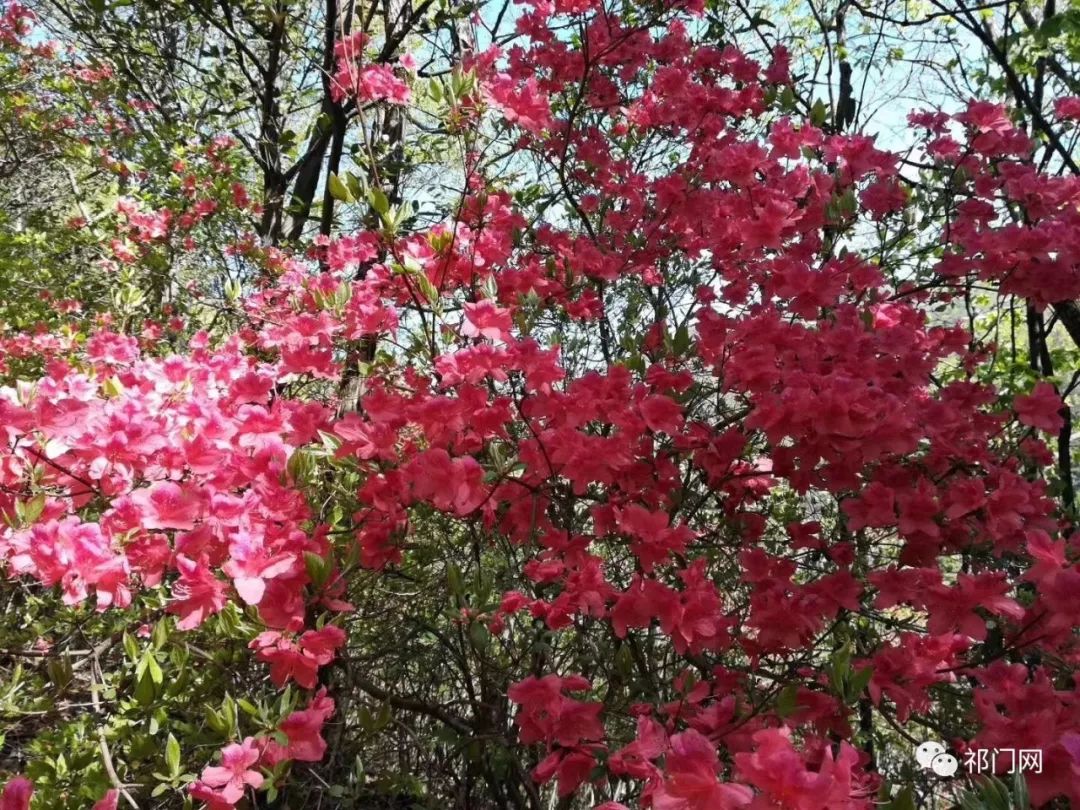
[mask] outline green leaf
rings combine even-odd
[[[848,640],[835,652],[830,664],[829,675],[830,684],[836,694],[843,696],[845,693],[844,688],[850,669],[850,662],[852,649],[850,640]]]
[[[438,291],[434,285],[426,275],[421,273],[416,276],[418,285],[423,295],[429,303],[434,304],[439,301],[440,296]]]
[[[342,440],[335,435],[320,430],[319,435],[325,452],[329,455],[333,456],[342,445]]]
[[[164,618],[155,624],[152,634],[152,642],[155,649],[160,650],[165,646],[169,638],[169,628],[168,619]]]
[[[850,676],[848,683],[847,693],[849,702],[853,702],[857,700],[866,688],[873,676],[873,668],[870,666],[865,666]]]
[[[370,710],[365,706],[361,706],[357,713],[356,722],[360,729],[364,731],[369,731],[373,729],[374,723],[374,718]]]
[[[226,733],[231,734],[238,729],[237,722],[237,713],[235,701],[230,695],[226,694],[222,704],[221,713],[226,729]]]
[[[888,804],[883,806],[883,810],[916,810],[913,791],[911,787],[907,786],[902,789]]]
[[[69,656],[65,654],[56,658],[50,658],[47,663],[46,668],[50,682],[57,692],[63,692],[73,679],[74,675],[73,668]]]
[[[475,647],[479,650],[485,650],[490,641],[490,632],[486,626],[479,622],[475,622],[470,626],[469,633],[470,639]]]
[[[360,200],[364,195],[360,179],[351,172],[345,172],[345,178],[349,192],[353,200]]]
[[[108,378],[102,385],[102,391],[106,397],[113,398],[121,396],[125,390],[123,383],[115,375]]]
[[[153,683],[156,685],[161,685],[164,679],[163,672],[155,657],[152,655],[147,655],[147,662],[148,660],[147,670]]]
[[[351,202],[351,196],[347,186],[341,180],[335,172],[330,172],[328,179],[328,188],[332,197],[337,200],[343,202]]]
[[[677,328],[674,335],[672,347],[675,354],[680,356],[686,354],[691,345],[691,338],[689,330],[684,323]]]
[[[220,713],[212,707],[208,705],[204,707],[204,712],[207,723],[213,730],[220,734],[225,734],[228,730],[224,719]]]
[[[1015,807],[1019,810],[1027,810],[1030,806],[1030,798],[1028,788],[1026,784],[1026,779],[1021,771],[1018,768],[1013,775],[1013,784],[1012,791]]]
[[[1007,787],[1001,780],[994,776],[988,776],[981,792],[983,802],[992,810],[1011,810],[1011,796]]]
[[[325,583],[330,571],[330,567],[327,561],[317,554],[310,551],[305,551],[304,554],[306,570],[313,583],[316,587],[321,588]]]
[[[839,197],[838,204],[839,212],[848,217],[853,216],[857,210],[857,201],[853,189],[849,188]]]
[[[180,774],[180,763],[181,753],[180,746],[174,735],[170,733],[168,736],[165,748],[165,758],[170,774],[174,778]]]
[[[791,715],[797,709],[798,685],[793,683],[785,686],[778,695],[776,702],[776,712],[781,718],[785,718]]]
[[[371,187],[367,194],[369,202],[374,210],[382,217],[386,216],[390,208],[390,204],[388,199],[384,192],[379,187]]]
[[[15,501],[15,511],[19,524],[24,527],[30,526],[39,518],[43,510],[45,503],[45,499],[44,495],[39,495],[27,501]]]
[[[154,683],[147,669],[143,667],[143,671],[137,675],[137,682],[134,691],[134,696],[137,702],[143,706],[147,706],[151,704],[155,698],[156,692]]]
[[[447,569],[447,575],[448,585],[452,594],[459,597],[464,593],[464,586],[461,571],[457,566],[451,563]]]

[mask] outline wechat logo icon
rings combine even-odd
[[[948,753],[944,745],[936,741],[927,741],[922,743],[916,748],[915,755],[919,766],[926,770],[930,770],[939,777],[950,777],[955,774],[959,766],[958,760],[952,754]]]

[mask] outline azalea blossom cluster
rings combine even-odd
[[[366,33],[359,31],[339,39],[334,49],[336,71],[332,80],[332,92],[335,100],[340,103],[350,99],[360,104],[367,102],[385,102],[398,105],[408,104],[411,99],[411,91],[408,85],[390,64],[366,63],[367,57],[365,50],[372,40]],[[400,66],[404,70],[415,69],[415,60],[408,56]]]
[[[0,795],[0,810],[28,810],[34,793],[34,787],[30,780],[20,776],[8,781]],[[119,791],[114,789],[109,791],[93,806],[93,810],[116,810],[119,802]]]
[[[0,548],[10,575],[31,575],[47,586],[57,586],[68,605],[90,600],[99,609],[128,607],[138,589],[157,588],[170,579],[167,612],[176,616],[178,629],[193,629],[221,610],[229,598],[256,607],[268,630],[251,643],[258,659],[271,663],[271,676],[280,686],[291,680],[311,688],[318,668],[332,660],[344,637],[334,625],[304,631],[309,602],[331,613],[348,607],[335,596],[335,584],[310,594],[305,554],[325,555],[326,537],[302,530],[311,515],[301,494],[283,482],[287,460],[297,446],[310,442],[327,419],[327,410],[316,403],[270,401],[276,373],[242,353],[238,340],[212,351],[195,335],[185,357],[143,358],[135,339],[103,331],[86,341],[80,369],[56,358],[36,385],[6,389],[0,399],[5,446],[1,510],[32,519],[5,531]],[[302,757],[313,753],[320,723],[294,721],[296,752]],[[14,495],[32,480],[39,496],[17,509]]]
[[[976,727],[970,746],[1041,748],[1046,766],[1028,779],[1033,802],[1080,798],[1071,734],[1080,726],[1080,699],[1066,680],[1077,659],[1076,556],[1038,469],[1054,461],[1039,433],[1061,428],[1061,399],[1050,382],[1006,398],[977,375],[987,356],[964,326],[931,323],[919,297],[856,249],[836,250],[835,235],[863,217],[888,223],[909,204],[897,160],[866,136],[831,134],[776,107],[776,90],[789,82],[786,53],[763,65],[732,47],[695,42],[673,8],[664,26],[626,23],[590,2],[526,4],[518,24],[523,46],[470,55],[476,97],[457,101],[497,119],[532,157],[562,173],[566,220],[533,226],[500,183],[472,176],[456,217],[423,233],[361,232],[318,244],[319,267],[290,257],[242,305],[248,325],[223,339],[194,332],[181,353],[160,352],[119,331],[98,327],[84,341],[52,341],[44,376],[0,391],[0,511],[14,518],[0,536],[5,573],[56,588],[63,602],[117,610],[157,593],[180,630],[196,629],[232,602],[253,609],[263,627],[248,643],[274,682],[315,692],[274,734],[231,741],[190,790],[213,809],[233,807],[281,761],[318,762],[335,702],[319,678],[348,642],[337,621],[350,609],[329,528],[309,501],[300,469],[316,447],[329,466],[359,475],[348,539],[363,566],[379,571],[400,563],[421,511],[506,539],[524,557],[518,583],[493,610],[469,617],[500,638],[537,621],[553,633],[596,633],[631,651],[647,633],[677,662],[651,702],[634,701],[607,672],[517,671],[507,688],[519,744],[539,754],[532,778],[567,798],[588,788],[602,810],[638,805],[663,810],[870,808],[881,781],[853,726],[855,701],[899,724],[931,713],[939,687],[969,688]],[[972,181],[937,270],[943,278],[980,277],[1040,305],[1079,295],[1078,186],[1028,167],[1030,144],[997,109],[976,103],[952,120],[932,114],[917,119],[936,136],[927,152],[944,167],[963,165]],[[358,342],[405,346],[411,333],[424,352],[389,352],[369,366],[357,407],[284,392],[291,381],[338,382]],[[338,46],[340,92],[371,103],[408,103],[409,88],[385,65],[360,66],[360,34]],[[619,287],[682,297],[641,327],[634,353],[609,344]],[[601,357],[572,367],[537,312],[594,336]],[[643,169],[633,151],[648,136],[680,145],[677,162]],[[996,216],[1003,199],[1027,207],[1030,224],[1006,225]],[[128,227],[153,239],[164,222],[131,209]],[[991,634],[1003,650],[1036,656],[1027,663],[987,654]],[[564,17],[580,22],[581,43],[556,34]],[[682,263],[699,271],[690,285],[672,270]],[[943,135],[950,122],[967,144]],[[30,798],[22,781],[6,790]]]

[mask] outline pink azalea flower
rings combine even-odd
[[[147,529],[174,529],[191,530],[202,513],[202,505],[200,500],[191,490],[169,481],[161,481],[153,484],[147,489],[137,490],[130,495],[140,510],[143,517],[142,526]]]
[[[1055,388],[1051,383],[1041,382],[1035,386],[1030,395],[1020,395],[1015,398],[1013,404],[1019,420],[1024,424],[1038,429],[1056,433],[1060,430],[1064,420],[1061,415],[1062,401]]]
[[[223,801],[234,803],[242,798],[247,786],[258,789],[263,783],[264,776],[251,768],[259,761],[260,754],[254,743],[254,738],[249,737],[239,744],[231,744],[222,750],[221,766],[208,766],[202,771],[201,781],[212,788],[216,788]]]
[[[211,615],[220,611],[226,603],[226,585],[215,577],[206,564],[205,560],[194,561],[181,554],[176,558],[176,565],[181,575],[173,587],[173,599],[166,611],[180,616],[177,627],[184,630],[196,628]]]
[[[26,777],[18,776],[9,781],[0,795],[0,810],[28,810],[34,790],[33,784]]]
[[[94,804],[92,810],[117,810],[119,795],[119,791],[115,789],[110,789],[99,801]]]
[[[506,342],[509,338],[509,332],[512,327],[512,317],[509,309],[499,307],[489,300],[484,300],[474,303],[468,303],[464,304],[465,318],[461,328],[462,335],[466,337],[485,337],[495,341],[501,341]]]

